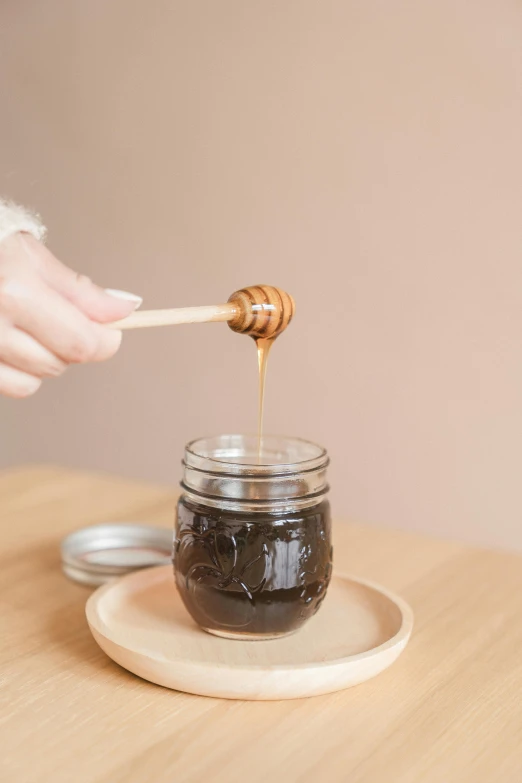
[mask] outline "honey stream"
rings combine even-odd
[[[269,353],[275,338],[257,338],[255,341],[257,350],[259,374],[258,418],[258,464],[261,464],[263,425],[265,388],[267,364]]]

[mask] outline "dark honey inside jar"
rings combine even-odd
[[[264,437],[260,453],[257,438],[237,435],[200,440],[187,446],[184,464],[183,493],[178,504],[174,557],[176,584],[186,608],[200,626],[211,633],[232,638],[253,639],[275,638],[296,631],[319,609],[330,581],[332,557],[329,504],[327,500],[326,468],[328,461],[325,451],[314,444],[296,439]]]

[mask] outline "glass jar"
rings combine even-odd
[[[317,611],[325,596],[332,570],[331,526],[326,469],[329,461],[325,449],[304,440],[264,435],[259,453],[257,436],[222,435],[190,442],[185,449],[182,494],[178,502],[174,552],[174,570],[177,587],[188,612],[203,629],[218,636],[251,640],[276,638],[296,631]]]

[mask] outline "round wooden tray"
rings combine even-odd
[[[135,572],[101,587],[89,598],[86,608],[87,619],[94,638],[107,655],[123,667],[145,679],[166,687],[200,695],[236,699],[272,700],[304,697],[332,692],[360,683],[378,674],[394,662],[407,644],[412,631],[413,617],[410,607],[402,600],[375,584],[342,575],[334,575],[321,610],[296,634],[276,640],[247,642],[219,638],[202,631],[192,620],[184,608],[175,588],[171,566],[160,566]]]

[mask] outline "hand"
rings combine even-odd
[[[113,356],[121,344],[121,332],[102,325],[127,316],[141,304],[141,298],[125,292],[107,292],[93,284],[88,278],[77,274],[57,260],[48,249],[29,234],[15,233],[0,243],[0,394],[20,398],[30,396],[40,387],[43,378],[60,376],[70,364],[105,360]]]

